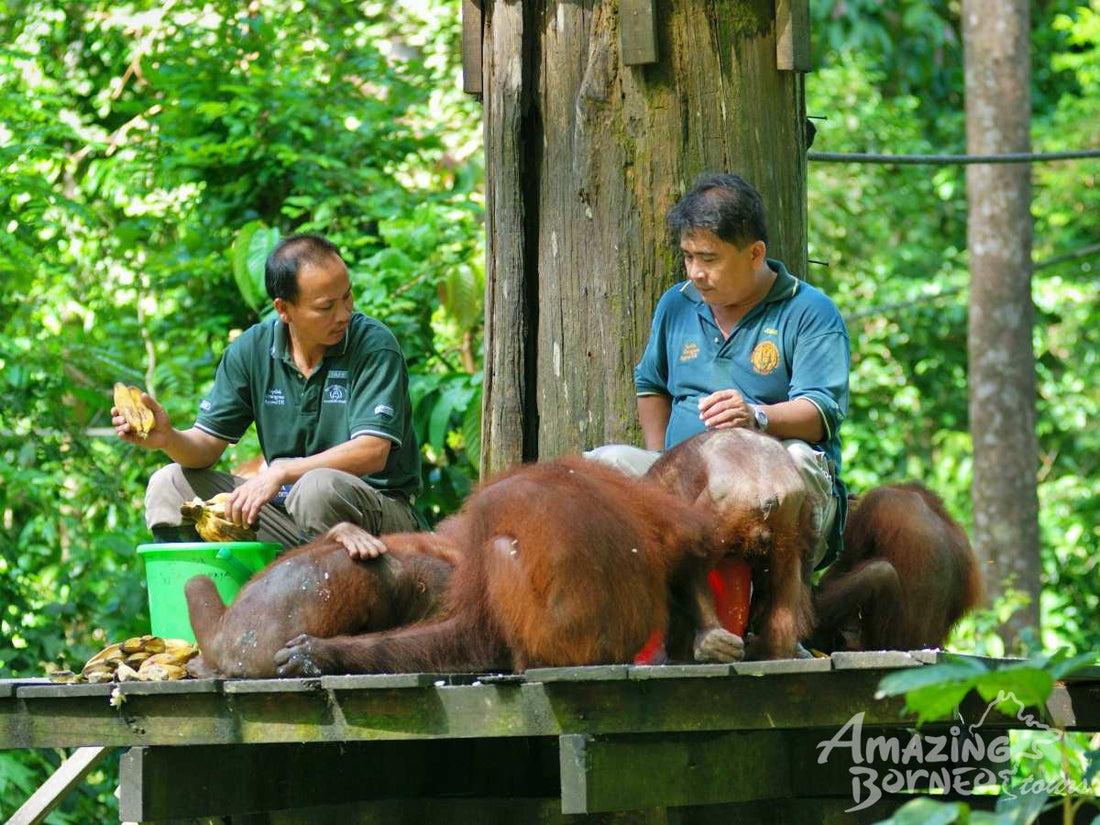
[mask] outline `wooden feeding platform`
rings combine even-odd
[[[120,814],[128,822],[207,821],[293,825],[298,823],[559,822],[874,822],[911,797],[889,794],[869,809],[853,813],[852,752],[835,749],[822,765],[820,745],[862,712],[862,734],[910,740],[915,719],[904,714],[901,698],[875,699],[876,687],[889,670],[935,663],[938,652],[836,654],[830,658],[722,665],[634,666],[534,669],[518,675],[357,675],[299,679],[217,680],[56,686],[40,680],[0,680],[0,748],[125,747],[120,770]],[[1042,716],[1064,730],[1100,731],[1100,668],[1091,668],[1057,685]],[[993,711],[980,724],[984,732],[1023,727],[1025,714],[1006,717]],[[988,704],[972,693],[960,710],[971,725],[986,715]],[[922,733],[946,732],[957,722],[924,725]],[[122,700],[117,709],[108,702],[116,687]]]

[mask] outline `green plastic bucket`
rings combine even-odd
[[[258,542],[187,542],[146,544],[138,546],[137,552],[145,564],[152,635],[196,641],[191,628],[185,593],[185,584],[193,577],[203,575],[211,578],[224,602],[229,605],[243,585],[257,572],[271,562],[282,548],[279,544]]]

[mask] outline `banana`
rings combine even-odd
[[[114,662],[121,661],[125,656],[121,649],[121,644],[116,643],[108,646],[96,654],[86,662],[85,669],[93,665],[108,662]]]
[[[198,646],[181,639],[166,639],[151,635],[127,638],[124,642],[110,644],[87,661],[80,673],[60,670],[47,674],[52,683],[61,684],[85,682],[95,684],[117,681],[157,681],[187,678],[186,663],[199,654]]]
[[[178,665],[170,664],[148,664],[141,668],[137,677],[144,681],[166,681],[187,678],[187,673],[186,668]]]
[[[197,646],[185,640],[168,638],[164,640],[166,648],[163,655],[171,656],[176,661],[182,664],[192,659],[199,654],[199,650]]]
[[[143,439],[147,438],[149,433],[155,427],[155,417],[153,413],[141,400],[141,391],[138,387],[127,386],[119,382],[114,384],[113,391],[114,405],[134,433]]]
[[[200,537],[209,542],[226,542],[255,541],[256,534],[253,526],[243,527],[225,519],[225,502],[229,495],[228,493],[220,493],[205,502],[197,497],[190,502],[182,504],[180,510],[184,517],[194,522]]]

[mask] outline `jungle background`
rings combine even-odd
[[[164,458],[118,442],[110,426],[110,387],[118,380],[148,387],[179,426],[188,426],[227,343],[266,312],[267,301],[255,277],[273,238],[295,231],[323,232],[346,253],[359,309],[390,325],[408,358],[427,493],[417,502],[431,522],[454,510],[477,479],[484,244],[480,104],[461,93],[458,2],[197,2],[0,2],[0,634],[0,677],[40,675],[49,667],[75,667],[108,642],[148,631],[146,592],[134,548],[148,539],[142,518],[143,483]],[[967,254],[965,168],[810,163],[809,188],[810,280],[830,293],[844,314],[853,340],[852,403],[844,429],[846,480],[855,491],[914,477],[934,488],[964,525],[969,519],[970,450],[966,352]],[[1098,581],[1100,421],[1100,254],[1062,258],[1100,242],[1100,162],[1080,160],[1034,165],[1036,349],[1043,581],[1041,636],[1030,639],[1033,649],[1095,649],[1100,623]],[[957,0],[812,0],[814,71],[807,76],[807,111],[817,125],[815,151],[961,154],[965,149],[960,9]],[[1036,152],[1100,148],[1100,0],[1048,0],[1032,4],[1032,139]],[[0,814],[16,808],[58,763],[59,752],[0,752]],[[96,822],[117,818],[111,767],[73,794],[48,822]],[[992,628],[1014,607],[1011,598],[978,615],[957,632],[952,649],[1002,654]],[[222,459],[228,468],[258,454],[251,435]]]

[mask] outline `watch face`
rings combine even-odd
[[[762,430],[766,430],[768,425],[768,418],[765,412],[758,408],[754,408],[754,415],[758,429]]]

